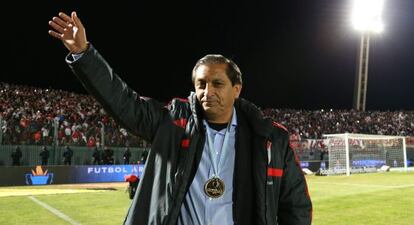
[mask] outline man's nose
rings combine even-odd
[[[212,85],[210,84],[206,84],[204,91],[205,96],[209,97],[210,96],[214,95],[214,89]]]

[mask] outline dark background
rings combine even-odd
[[[244,81],[242,96],[262,107],[306,109],[318,109],[325,108],[352,109],[354,81],[360,34],[353,29],[350,22],[352,0],[311,0],[267,1],[263,0],[247,1],[213,1],[177,1],[160,2],[156,1],[50,1],[12,2],[9,6],[3,5],[1,16],[2,69],[0,81],[16,84],[21,84],[86,93],[64,61],[67,51],[61,43],[48,35],[48,21],[60,11],[69,13],[75,9],[86,28],[88,40],[94,45],[127,83],[142,95],[166,101],[174,97],[186,97],[192,89],[190,76],[194,63],[206,54],[219,53],[231,58],[241,67]],[[386,30],[381,34],[372,36],[371,40],[367,105],[367,110],[413,110],[414,82],[413,38],[414,0],[387,0],[385,4],[383,15]]]

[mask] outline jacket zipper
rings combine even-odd
[[[264,184],[265,194],[264,198],[265,206],[265,213],[264,217],[265,221],[265,225],[269,224],[268,223],[267,215],[268,213],[268,201],[267,197],[268,193],[267,191],[268,189],[267,184],[268,180],[268,176],[267,171],[271,161],[271,144],[270,140],[266,139],[264,145],[264,146],[266,150],[267,161],[265,169],[265,175]],[[269,146],[270,147],[270,151],[269,148]],[[270,146],[269,145],[270,142]]]

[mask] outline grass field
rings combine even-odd
[[[333,176],[327,177],[307,176],[308,184],[314,207],[313,220],[313,225],[414,225],[414,172],[403,173],[397,172],[366,174],[353,175],[349,177],[343,176]],[[122,224],[130,203],[128,196],[125,192],[125,183],[119,184],[79,185],[61,185],[13,187],[0,187],[0,225],[43,225],[47,224],[58,225],[71,224],[94,225],[113,225]]]

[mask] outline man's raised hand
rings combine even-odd
[[[60,12],[57,17],[53,17],[49,23],[50,27],[54,30],[49,30],[49,34],[54,37],[62,41],[66,48],[72,53],[77,54],[85,51],[88,47],[88,42],[87,42],[85,29],[80,20],[77,16],[76,12],[72,12],[71,17],[62,12]]]

